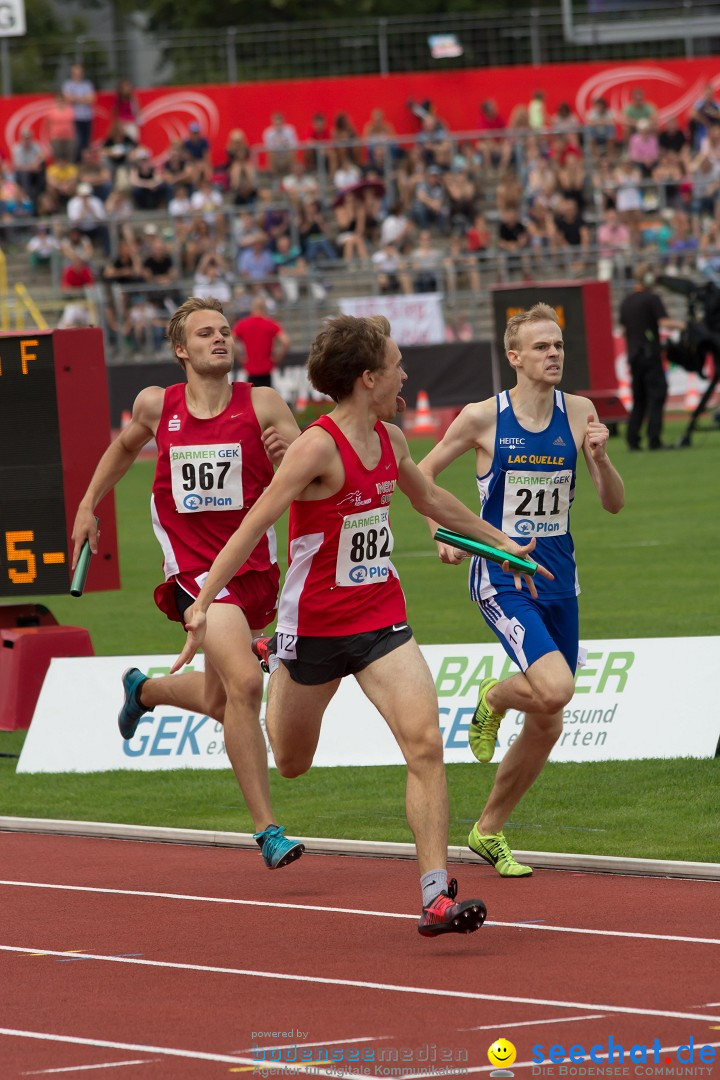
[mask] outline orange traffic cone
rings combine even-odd
[[[132,415],[130,410],[123,410],[121,414],[121,427],[123,429],[129,425],[131,421]]]
[[[632,408],[633,403],[631,386],[627,362],[623,362],[616,365],[618,389],[617,396],[624,408],[629,412]]]
[[[426,435],[435,434],[437,429],[437,422],[431,413],[429,399],[427,394],[424,390],[420,390],[417,395],[415,418],[413,426],[413,435]]]
[[[295,403],[294,411],[297,414],[303,413],[307,410],[309,402],[308,401],[307,391],[303,387],[298,393]]]
[[[689,412],[694,411],[700,402],[701,398],[700,390],[698,384],[698,376],[692,372],[687,373],[686,391],[684,403],[684,409]]]

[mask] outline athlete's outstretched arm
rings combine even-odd
[[[588,469],[604,509],[616,515],[624,507],[624,487],[622,479],[612,463],[607,453],[607,446],[610,435],[608,427],[598,420],[597,413],[589,399],[578,397],[571,404],[575,414],[572,421],[586,424],[582,444],[583,452]]]
[[[323,475],[332,460],[335,443],[320,429],[312,429],[289,447],[273,479],[216,558],[197,598],[185,614],[184,621],[188,636],[184,649],[171,669],[171,674],[177,671],[193,657],[204,640],[207,610],[219,592],[238,571],[270,527],[281,517],[293,500],[316,478]]]
[[[399,469],[398,486],[406,494],[417,511],[447,528],[493,546],[504,552],[523,558],[529,556],[535,545],[535,537],[526,545],[519,545],[503,533],[471,511],[451,493],[439,487],[421,471],[413,461],[404,435],[397,428],[388,426]],[[521,576],[525,580],[532,595],[537,595],[532,577],[525,575],[514,574],[516,588],[522,588]],[[540,565],[537,572],[551,579],[553,575]]]
[[[119,434],[103,454],[94,472],[87,490],[78,507],[72,531],[73,548],[72,570],[76,565],[84,540],[89,539],[91,551],[96,555],[98,548],[98,536],[94,513],[95,508],[125,474],[136,459],[140,451],[154,436],[161,414],[165,390],[159,387],[148,387],[139,393],[135,400],[130,422]]]

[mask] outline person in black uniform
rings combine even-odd
[[[641,263],[636,267],[634,288],[621,303],[619,317],[625,333],[628,362],[630,367],[633,402],[627,428],[627,442],[631,450],[641,450],[640,435],[643,422],[647,417],[647,433],[649,448],[655,450],[664,448],[661,438],[664,405],[667,394],[667,383],[662,363],[659,331],[661,326],[668,329],[683,329],[685,324],[669,317],[662,300],[653,290],[655,276],[649,264]]]

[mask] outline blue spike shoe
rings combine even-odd
[[[123,705],[118,714],[118,726],[123,739],[130,740],[134,735],[140,719],[148,712],[152,713],[153,709],[140,704],[137,695],[140,688],[147,678],[139,669],[132,667],[127,669],[122,676],[122,682],[125,699]]]
[[[260,847],[262,856],[267,868],[272,869],[280,868],[285,866],[301,857],[305,849],[304,845],[298,841],[284,836],[284,828],[276,825],[270,825],[260,833],[253,834],[254,838]]]

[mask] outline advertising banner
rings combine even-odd
[[[426,345],[443,343],[445,339],[445,329],[442,302],[442,294],[438,293],[412,294],[413,295],[345,297],[339,298],[338,303],[343,314],[355,317],[368,317],[374,315],[384,315],[391,323],[393,339],[400,345]]]
[[[720,740],[720,712],[712,679],[720,637],[668,639],[628,639],[585,642],[588,663],[577,674],[575,695],[564,712],[564,730],[550,757],[552,761],[573,762],[669,757],[714,757]],[[126,667],[137,666],[150,675],[164,675],[176,658],[169,656],[60,658],[52,660],[19,761],[18,772],[86,772],[121,769],[229,768],[222,726],[208,717],[161,705],[141,719],[134,739],[125,743],[118,733],[116,718],[122,699],[120,677]],[[474,761],[468,746],[467,735],[481,680],[489,676],[502,678],[517,671],[498,644],[423,645],[438,693],[440,720],[447,763]],[[326,713],[315,762],[319,766],[403,764],[393,736],[353,678],[345,679]],[[501,726],[494,762],[498,762],[521,731],[523,715],[509,711]],[[195,671],[202,669],[202,656],[194,660]]]

